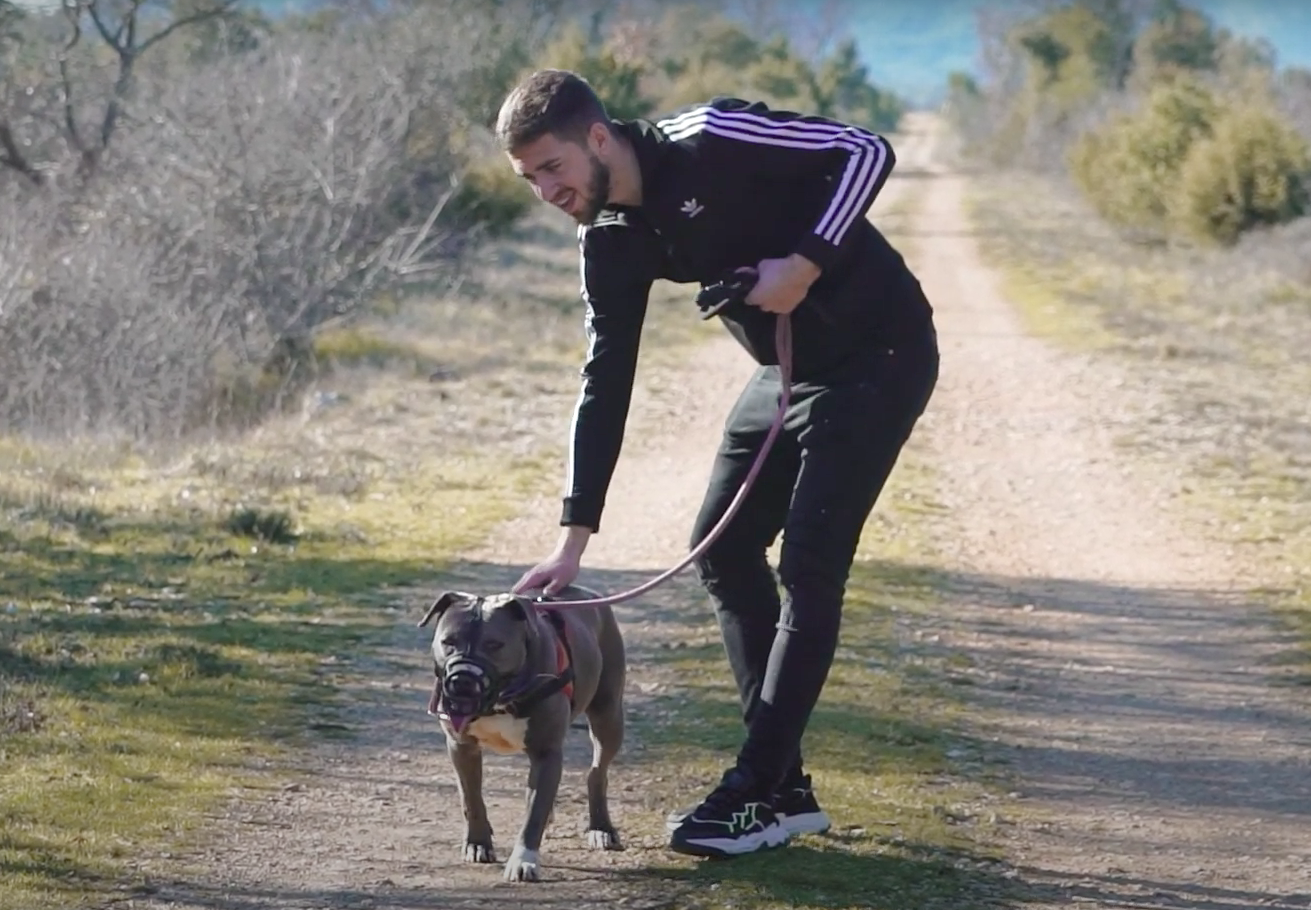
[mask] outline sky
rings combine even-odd
[[[976,71],[977,37],[975,31],[975,10],[984,5],[999,7],[1019,5],[1013,0],[850,0],[854,15],[848,25],[874,82],[915,100],[924,101],[941,89],[947,74],[954,70]],[[1275,47],[1280,65],[1311,66],[1311,0],[1186,0],[1191,5],[1207,13],[1219,25],[1239,34],[1269,39]]]
[[[975,71],[977,44],[974,13],[979,6],[1018,6],[1023,0],[849,0],[849,8],[854,11],[847,27],[857,41],[863,61],[875,83],[918,103],[932,103],[952,70]],[[1280,65],[1311,66],[1311,0],[1186,0],[1212,17],[1218,24],[1240,34],[1269,39],[1276,49]],[[269,9],[293,0],[256,0],[262,6]],[[53,0],[16,0],[21,5],[47,5]],[[795,0],[799,8],[820,0]]]

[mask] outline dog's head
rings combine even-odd
[[[500,594],[486,597],[459,591],[447,591],[434,601],[418,625],[422,627],[436,619],[432,645],[435,681],[427,712],[441,717],[459,734],[474,719],[492,711],[502,697],[529,684],[535,676],[531,662],[537,634],[535,609],[528,599],[510,594]]]

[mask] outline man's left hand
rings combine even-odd
[[[775,314],[789,314],[803,301],[811,285],[821,273],[819,267],[809,260],[797,254],[783,258],[762,260],[757,267],[758,280],[745,299],[746,303]]]

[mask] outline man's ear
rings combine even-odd
[[[457,591],[447,591],[442,594],[432,603],[423,617],[418,623],[417,627],[425,627],[434,617],[438,617],[458,600],[468,599],[470,595]]]
[[[595,121],[587,130],[587,145],[590,152],[603,155],[608,153],[609,149],[613,142],[609,127],[601,121]]]

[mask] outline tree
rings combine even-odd
[[[9,60],[23,42],[22,27],[27,19],[24,11],[7,0],[0,0],[0,88],[7,95],[10,84]],[[31,163],[20,147],[9,118],[5,113],[0,112],[0,167],[11,169],[36,184],[42,183],[42,175]],[[0,111],[8,111],[11,103],[0,94]]]
[[[216,9],[223,5],[221,0],[171,0],[170,19],[174,22],[190,20],[191,24],[184,42],[188,55],[196,62],[212,60],[220,56],[246,53],[256,50],[273,29],[272,21],[258,9],[243,9],[235,7],[228,10]],[[218,15],[205,15],[217,11]]]
[[[95,173],[118,128],[126,106],[131,103],[141,58],[182,30],[228,15],[240,0],[200,0],[175,15],[170,2],[152,4],[147,0],[128,0],[122,5],[103,0],[61,0],[59,10],[65,25],[62,41],[51,61],[58,71],[57,98],[64,142],[77,156],[79,173],[85,177]],[[44,168],[23,155],[13,122],[0,119],[0,145],[5,149],[0,163],[40,185],[44,179]],[[84,102],[83,95],[93,97],[98,93],[76,75],[81,64],[93,64],[97,50],[109,49],[114,60],[112,81],[102,102]],[[98,37],[102,48],[87,48],[83,42],[88,33]],[[89,108],[99,108],[94,117],[89,114]]]
[[[1134,47],[1134,82],[1137,88],[1146,88],[1157,82],[1192,73],[1216,70],[1219,59],[1220,38],[1211,21],[1205,14],[1176,0],[1158,0],[1152,19],[1140,33]]]
[[[895,128],[904,109],[900,100],[878,89],[870,79],[867,67],[859,62],[859,53],[856,41],[849,38],[839,42],[833,53],[820,63],[814,81],[819,113],[872,129],[887,130]]]

